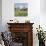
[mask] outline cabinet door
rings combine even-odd
[[[32,46],[32,40],[33,42],[32,37],[32,36],[31,32],[12,32],[12,38],[13,42],[18,43],[19,45],[19,43],[23,45],[21,46]]]
[[[14,33],[13,31],[12,36],[13,43],[14,42],[19,44],[20,43],[21,44],[22,42],[22,46],[28,46],[28,32],[16,32]]]

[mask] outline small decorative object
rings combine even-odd
[[[13,23],[13,19],[12,19],[8,21],[9,23]]]
[[[9,21],[14,21],[12,20],[11,20]]]
[[[36,37],[38,34],[39,46],[45,46],[45,37],[42,27],[41,28],[39,24],[39,28],[35,28],[37,29],[37,32]]]
[[[26,17],[25,23],[30,23],[30,21],[28,17]]]
[[[25,23],[30,23],[30,20],[26,20]]]
[[[28,14],[28,4],[26,3],[15,3],[14,7],[15,11],[14,9],[15,13],[14,11],[15,15],[16,16],[27,16]]]
[[[15,18],[13,21],[16,23],[19,23],[19,21]]]
[[[19,21],[15,18],[16,19],[12,19],[7,22],[9,23],[19,23]]]

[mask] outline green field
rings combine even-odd
[[[28,14],[28,10],[26,9],[15,9],[15,16],[27,16]]]

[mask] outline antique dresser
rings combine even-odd
[[[8,28],[12,35],[12,39],[16,44],[18,46],[33,46],[33,29],[32,31],[33,27],[33,25],[32,27],[33,23],[6,23],[9,25]]]

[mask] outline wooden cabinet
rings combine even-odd
[[[32,25],[34,24],[32,23],[6,23],[10,26],[8,27],[9,29],[10,32],[11,30],[13,41],[20,43],[24,43],[23,44],[22,46],[33,46],[33,30],[31,29],[33,29]]]

